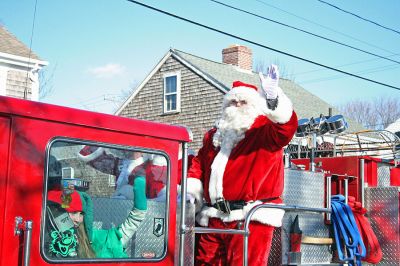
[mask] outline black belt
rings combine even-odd
[[[230,201],[226,200],[223,198],[218,198],[217,200],[216,198],[216,203],[212,204],[210,203],[206,203],[206,206],[215,208],[222,212],[229,214],[232,210],[243,209],[243,208],[247,203],[246,201],[242,200],[236,200]],[[263,202],[268,202],[280,198],[278,197],[271,197],[273,198],[261,199],[259,200]]]

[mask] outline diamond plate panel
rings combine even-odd
[[[383,256],[382,261],[377,265],[400,265],[400,246],[399,223],[399,189],[396,187],[378,187],[374,188],[365,188],[365,204],[368,211],[367,214],[372,227],[378,239],[382,249]]]
[[[182,266],[190,266],[194,265],[194,246],[195,238],[194,233],[190,234],[186,234],[185,236],[184,251],[184,265]],[[187,202],[186,207],[186,216],[185,223],[187,227],[192,228],[195,226],[195,205]],[[178,227],[179,229],[180,217],[180,205],[178,204],[179,205],[177,209],[177,226],[176,235],[175,258],[175,265],[179,265],[179,236],[180,238]]]
[[[155,254],[155,258],[161,258],[166,247],[166,229],[167,231],[165,215],[166,217],[166,211],[165,202],[160,202],[148,200],[148,209],[145,218],[140,225],[135,235],[135,252],[134,257],[143,257],[144,254]]]
[[[152,200],[148,200],[148,210],[145,218],[139,227],[136,233],[128,245],[126,252],[131,257],[141,258],[146,253],[154,253],[156,258],[162,256],[165,246],[165,219],[162,234],[155,234],[159,219],[164,219],[165,215],[165,203]],[[94,228],[99,229],[109,229],[117,226],[123,222],[132,208],[133,202],[130,200],[103,198],[97,198],[93,197],[94,213]],[[184,265],[194,265],[194,234],[186,234],[184,247],[185,245]],[[186,203],[186,226],[190,228],[195,226],[195,209],[194,204]],[[176,242],[174,254],[176,263],[179,263],[179,233],[176,229],[175,239],[176,237]],[[179,228],[180,218],[180,209],[178,205],[177,211],[176,228]]]
[[[289,169],[285,169],[285,187],[283,197],[285,204],[290,205],[296,205],[305,207],[320,208],[324,208],[325,197],[324,192],[325,190],[324,173],[300,171]],[[288,264],[287,260],[289,248],[289,238],[290,226],[296,215],[299,214],[299,224],[304,236],[305,235],[316,237],[329,237],[329,229],[324,223],[324,214],[304,213],[299,213],[287,212],[284,217],[283,221],[283,225],[281,229],[281,242],[282,264]],[[312,245],[302,244],[301,248],[302,256],[302,264],[325,264],[330,262],[332,256],[327,245]]]
[[[282,265],[282,254],[281,235],[281,228],[275,228],[272,241],[269,258],[268,259],[268,266],[278,266]]]
[[[165,203],[152,200],[147,201],[148,209],[145,218],[140,225],[137,231],[128,245],[126,252],[131,257],[141,258],[146,254],[153,254],[156,258],[160,258],[163,254],[165,249],[166,237]],[[101,229],[108,229],[120,225],[125,220],[134,203],[130,200],[103,198],[93,198],[94,214],[94,228]]]
[[[133,202],[130,200],[126,200],[106,198],[94,197],[92,198],[93,204],[93,229],[109,229],[117,226],[121,224],[126,218],[129,212],[133,206]],[[130,257],[134,257],[134,247],[133,242],[135,241],[130,240],[126,248],[126,252]],[[110,215],[111,212],[114,215]]]
[[[378,187],[389,187],[390,185],[390,167],[388,164],[380,163],[379,162],[377,171],[378,177],[378,181],[377,179],[378,185]]]

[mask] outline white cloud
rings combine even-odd
[[[88,68],[88,72],[92,74],[97,78],[111,78],[121,74],[125,72],[125,67],[119,64],[111,63],[109,63],[103,66]]]

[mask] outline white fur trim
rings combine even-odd
[[[200,212],[196,216],[196,221],[202,226],[208,226],[209,218],[218,218],[225,222],[229,222],[241,220],[244,220],[247,214],[253,207],[262,203],[261,201],[258,201],[248,204],[242,209],[237,210],[233,210],[230,214],[226,214],[212,207],[204,206]],[[251,219],[253,221],[257,221],[261,223],[270,225],[276,227],[280,227],[282,224],[282,220],[285,213],[284,209],[270,208],[261,208],[256,211],[253,215]],[[281,203],[276,205],[282,205]]]
[[[282,124],[287,123],[290,119],[292,115],[293,110],[293,106],[291,101],[284,93],[280,87],[277,87],[278,93],[278,104],[275,110],[271,110],[267,108],[266,107],[265,113],[266,115],[272,122]]]
[[[195,178],[189,178],[191,177],[187,178],[187,193],[192,195],[195,198],[196,202],[195,201],[196,208],[196,212],[200,210],[202,208],[203,204],[203,185],[201,181],[199,179]]]
[[[263,100],[259,93],[254,89],[247,87],[235,87],[226,93],[223,100],[223,108],[227,107],[228,106],[230,101],[233,100],[245,100],[248,102],[252,102],[252,103],[257,105],[258,104]]]
[[[158,166],[166,166],[167,164],[166,160],[164,156],[156,155],[155,155],[152,160],[152,164]]]
[[[78,156],[81,160],[85,162],[89,162],[97,158],[104,153],[104,148],[100,147],[99,148],[95,150],[95,151],[88,155],[83,155],[79,152],[78,151]]]
[[[118,177],[117,182],[117,189],[122,186],[128,184],[128,178],[134,169],[136,167],[144,162],[144,161],[143,157],[140,157],[134,160],[126,160],[128,159],[123,160],[123,166],[121,171]]]
[[[231,150],[227,149],[221,148],[220,152],[217,155],[214,159],[214,160],[211,166],[211,172],[209,184],[209,194],[211,202],[213,205],[215,203],[217,198],[222,198],[223,196],[223,178],[225,170]]]

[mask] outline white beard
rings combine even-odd
[[[211,203],[215,203],[217,198],[223,197],[223,175],[231,152],[235,145],[243,139],[247,130],[251,127],[255,120],[262,112],[256,106],[247,104],[239,107],[232,106],[228,106],[223,109],[223,113],[217,125],[217,130],[213,137],[213,145],[216,147],[221,147],[211,166],[211,172],[209,184],[209,192]]]
[[[257,108],[252,105],[248,104],[241,107],[229,106],[225,107],[222,113],[221,117],[217,123],[217,131],[214,135],[213,139],[213,143],[215,147],[219,147],[229,153],[235,146],[238,142],[244,138],[246,132],[251,126],[256,118],[263,112]]]

